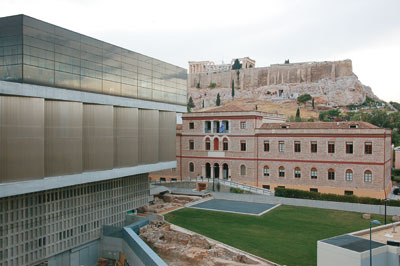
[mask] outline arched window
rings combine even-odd
[[[279,166],[279,177],[285,177],[285,169],[282,165],[280,168]]]
[[[300,178],[301,176],[301,171],[299,167],[296,167],[294,171],[295,177],[296,178]]]
[[[328,180],[335,180],[335,173],[334,169],[330,168],[328,171]]]
[[[205,145],[205,150],[210,150],[210,139],[208,138],[206,138]]]
[[[311,179],[317,179],[317,169],[316,168],[312,168],[311,171]]]
[[[345,174],[346,176],[346,181],[352,181],[353,179],[353,171],[349,169],[347,169]]]
[[[364,173],[364,181],[367,182],[372,182],[372,172],[370,170],[366,170]]]
[[[264,171],[263,169],[264,176],[269,176],[270,175],[269,168],[268,166],[264,166]]]
[[[246,166],[245,165],[241,165],[240,168],[240,172],[242,176],[246,175]]]
[[[191,162],[189,164],[189,170],[190,172],[194,172],[194,164],[195,163]]]
[[[223,150],[226,151],[228,150],[228,141],[225,137],[223,140]]]

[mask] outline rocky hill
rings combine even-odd
[[[373,93],[371,88],[362,84],[352,70],[352,64],[351,60],[346,60],[342,61],[301,63],[273,65],[269,67],[235,70],[231,70],[220,72],[208,72],[189,74],[188,80],[189,88],[188,92],[194,101],[197,109],[204,107],[215,106],[216,97],[219,92],[222,104],[232,101],[232,86],[234,87],[235,99],[254,101],[261,101],[279,103],[294,101],[298,96],[307,93],[316,99],[316,103],[321,107],[345,106],[353,104],[355,105],[362,104],[368,96],[374,99],[378,99]]]

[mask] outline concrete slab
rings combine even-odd
[[[253,215],[260,216],[277,207],[281,204],[273,204],[259,203],[239,201],[232,200],[216,199],[212,199],[206,201],[188,206],[190,208],[202,209],[207,210],[226,212],[241,214]]]

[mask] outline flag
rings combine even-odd
[[[224,124],[221,124],[219,131],[219,133],[221,133],[225,131],[225,127]]]

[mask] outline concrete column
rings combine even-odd
[[[210,174],[211,178],[214,178],[214,164],[212,164],[211,167],[211,176]]]
[[[204,179],[206,175],[205,166],[206,165],[202,165],[201,168],[201,175]]]
[[[223,167],[222,166],[224,165],[220,165],[220,170],[219,168],[220,172],[219,177],[221,179],[223,179]]]
[[[231,166],[228,165],[228,178],[231,177],[232,177],[232,171]]]

